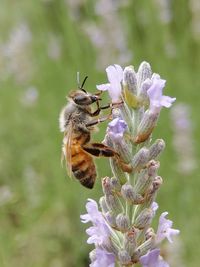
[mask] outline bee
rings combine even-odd
[[[90,143],[91,133],[94,129],[95,125],[108,119],[110,115],[100,118],[94,119],[92,118],[99,115],[101,110],[109,108],[111,105],[100,107],[99,103],[101,100],[100,96],[101,92],[96,94],[91,94],[87,92],[83,87],[86,80],[88,76],[86,76],[81,86],[78,90],[72,91],[67,98],[68,98],[68,102],[66,106],[61,111],[59,119],[60,129],[64,134],[62,152],[62,159],[65,159],[68,173],[71,178],[72,175],[84,186],[91,189],[94,185],[97,175],[96,168],[94,163],[93,156],[115,157],[119,161],[120,158],[117,152],[116,152],[111,148],[101,143]],[[91,105],[96,103],[97,109],[92,112]],[[120,165],[124,166],[125,163]]]

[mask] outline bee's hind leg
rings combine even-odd
[[[113,149],[112,148],[101,143],[90,143],[83,146],[82,147],[86,152],[94,156],[99,157],[111,157],[115,158],[115,159],[123,171],[126,172],[130,173],[132,172],[132,168],[131,165],[123,161],[118,153]]]

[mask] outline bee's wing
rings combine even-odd
[[[71,158],[71,151],[72,135],[72,129],[73,131],[72,121],[67,127],[66,131],[64,132],[63,145],[62,152],[61,161],[62,163],[65,158],[66,162],[66,167],[68,176],[71,177],[72,175]]]

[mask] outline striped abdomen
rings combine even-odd
[[[73,174],[79,181],[82,185],[88,188],[93,188],[96,178],[96,170],[94,162],[92,156],[82,149],[82,145],[83,145],[88,142],[90,137],[88,134],[83,134],[82,132],[82,134],[78,136],[74,136],[72,139],[71,154],[71,166]]]

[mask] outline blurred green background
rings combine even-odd
[[[89,266],[88,253],[93,247],[86,244],[85,226],[80,223],[79,215],[85,213],[86,198],[93,198],[97,200],[101,193],[100,178],[92,191],[85,189],[74,180],[69,179],[60,164],[62,135],[58,127],[58,118],[60,110],[65,104],[65,97],[70,90],[77,87],[76,72],[80,71],[82,80],[85,75],[89,76],[86,86],[87,90],[94,92],[96,84],[106,82],[105,67],[115,63],[125,66],[132,64],[137,68],[144,59],[151,64],[153,71],[158,73],[168,81],[164,93],[177,98],[176,105],[170,110],[164,109],[153,137],[164,138],[168,146],[160,159],[161,163],[160,175],[165,179],[157,198],[160,206],[159,214],[165,210],[169,211],[169,216],[174,222],[174,228],[181,229],[181,234],[172,247],[165,249],[165,256],[172,262],[171,267],[186,266],[199,267],[199,238],[200,234],[199,195],[200,180],[199,175],[200,131],[199,100],[200,81],[199,77],[200,63],[200,8],[198,0],[181,1],[153,0],[148,1],[76,0],[22,0],[18,1],[8,0],[0,0],[0,19],[0,152],[0,267],[18,266],[23,267],[84,267]],[[111,174],[107,160],[96,160],[100,177]],[[94,136],[94,140],[102,140],[107,125],[103,124],[98,134]],[[104,99],[106,104],[109,99]]]

